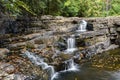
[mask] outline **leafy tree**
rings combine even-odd
[[[64,6],[62,10],[62,15],[65,16],[77,16],[79,11],[80,6],[79,8],[80,4],[79,1],[81,0],[67,0],[64,4]]]
[[[114,15],[118,16],[119,14],[120,16],[120,0],[112,0],[111,2],[112,6],[111,4],[111,9],[109,11],[109,15],[113,16]]]
[[[120,15],[120,7],[119,3],[120,5],[120,0],[0,0],[0,7],[5,10],[2,10],[0,11],[7,12],[10,14],[15,15],[23,15],[30,14],[39,16],[43,15],[47,15],[62,16],[66,16],[71,17],[71,16],[88,17],[92,17],[105,16],[109,16]]]
[[[34,15],[35,15],[35,13],[31,11],[31,10],[28,5],[26,5],[23,1],[17,0],[1,0],[2,6],[4,7],[4,11],[10,14],[10,15],[14,15],[12,14],[17,15],[23,14],[22,13],[23,10],[28,12]]]

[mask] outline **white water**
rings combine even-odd
[[[82,20],[80,23],[80,24],[78,28],[77,32],[85,32],[86,31],[87,23],[85,20]]]
[[[67,67],[67,71],[75,71],[79,70],[77,64],[74,63],[73,59],[71,59],[66,62],[67,64],[66,69]]]
[[[33,53],[26,51],[25,54],[32,62],[33,63],[36,65],[41,66],[43,70],[46,70],[50,73],[48,73],[51,79],[52,80],[53,80],[58,77],[59,77],[59,73],[63,72],[64,73],[70,71],[70,72],[75,71],[79,71],[77,64],[74,63],[73,59],[72,59],[65,61],[65,66],[66,64],[65,69],[66,70],[60,71],[55,73],[54,67],[50,65],[48,65],[45,61],[44,63],[44,59],[39,57]]]
[[[30,60],[35,64],[41,66],[43,70],[48,70],[49,73],[48,73],[50,76],[51,78],[53,76],[55,72],[54,67],[49,65],[45,62],[44,63],[44,59],[39,57],[33,53],[26,51],[25,53]]]
[[[75,38],[73,37],[71,37],[67,39],[67,50],[65,51],[70,52],[74,52],[76,49],[75,42]]]
[[[58,78],[60,73],[63,73],[75,71],[79,71],[78,66],[78,65],[74,63],[73,59],[72,59],[65,61],[65,66],[66,64],[65,69],[65,70],[57,72],[52,76],[51,80],[55,80],[53,79]]]

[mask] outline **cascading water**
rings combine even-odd
[[[41,66],[43,70],[47,70],[49,75],[50,75],[51,78],[54,74],[55,72],[55,71],[53,66],[49,65],[45,62],[44,63],[44,59],[39,57],[33,53],[26,51],[25,54],[32,62],[33,63],[36,65]]]
[[[73,37],[71,37],[67,39],[67,50],[65,51],[69,52],[72,52],[76,50],[75,42],[75,38]]]
[[[85,32],[86,30],[87,22],[84,20],[83,19],[80,23],[80,24],[78,28],[77,32]]]
[[[57,72],[52,76],[51,80],[57,80],[55,79],[59,77],[59,74],[64,73],[70,72],[74,72],[79,71],[77,64],[75,64],[73,59],[69,59],[71,60],[68,60],[64,62],[65,64],[65,70]]]
[[[79,70],[77,64],[75,64],[73,59],[69,59],[71,60],[66,61],[66,66],[67,64],[66,68],[68,69],[65,70],[70,71],[75,71]]]

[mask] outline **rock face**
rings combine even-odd
[[[98,42],[104,42],[104,40],[109,39],[110,44],[120,44],[119,40],[120,38],[120,29],[119,31],[120,25],[120,17],[114,17],[96,18],[88,18],[70,17],[69,18],[57,16],[55,17],[48,15],[50,16],[41,16],[41,18],[40,19],[34,18],[26,18],[28,17],[20,18],[16,19],[15,23],[17,27],[20,31],[16,31],[19,33],[21,33],[21,31],[24,27],[24,31],[22,31],[25,34],[27,31],[27,33],[32,32],[40,32],[38,33],[30,34],[26,36],[22,36],[22,39],[26,40],[21,42],[15,43],[11,43],[17,40],[20,38],[14,39],[10,39],[4,40],[1,36],[2,40],[1,39],[0,42],[1,44],[5,42],[8,42],[5,44],[9,44],[10,43],[9,47],[15,47],[24,46],[28,47],[35,48],[39,47],[39,45],[55,45],[64,49],[60,49],[63,50],[66,48],[66,40],[63,39],[67,39],[71,34],[73,34],[74,32],[75,34],[77,42],[77,47],[90,46],[94,45]],[[87,31],[84,33],[75,33],[76,32],[76,28],[77,29],[79,25],[81,20],[83,20],[87,21],[88,25],[87,26]],[[61,36],[64,42],[59,41]],[[56,42],[60,42],[58,43],[56,45]],[[27,25],[26,23],[27,21]],[[15,26],[14,24],[13,26]],[[27,27],[28,26],[30,27]]]

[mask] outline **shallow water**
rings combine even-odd
[[[72,71],[64,72],[60,72],[56,78],[52,80],[120,80],[120,71],[114,71],[116,72],[110,71],[108,71],[94,68],[90,67],[84,67],[86,66],[82,67],[81,66],[80,71]]]

